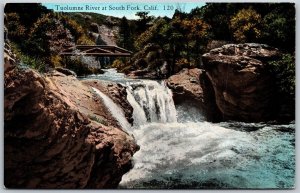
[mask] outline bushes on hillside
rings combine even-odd
[[[14,45],[15,50],[18,50],[19,54],[18,55],[20,60],[25,64],[42,71],[47,71],[51,67],[62,66],[62,60],[59,54],[64,48],[66,46],[77,44],[95,44],[87,35],[85,30],[75,21],[69,18],[68,16],[54,13],[39,4],[8,4],[5,6],[6,20],[6,26],[8,30],[8,38]]]
[[[20,20],[20,16],[16,13],[8,13],[7,15],[6,13],[6,18],[8,22],[7,21],[7,26],[6,26],[9,32],[9,36],[8,38],[17,41],[15,42],[20,42],[25,39],[26,34],[26,30],[25,26],[21,24]]]
[[[27,42],[27,46],[28,48],[27,53],[31,55],[38,55],[44,57],[49,57],[52,55],[58,54],[65,46],[74,44],[74,39],[69,30],[64,27],[60,21],[51,14],[46,14],[37,21],[34,25],[30,32],[29,38]]]
[[[244,9],[240,10],[237,14],[232,17],[230,21],[230,27],[233,31],[233,35],[235,39],[239,42],[243,42],[244,43],[248,40],[252,40],[256,42],[261,36],[261,24],[262,20],[261,15],[251,8],[247,9]]]
[[[287,95],[293,98],[295,98],[295,58],[293,55],[289,54],[283,54],[280,59],[270,62],[270,70],[274,76],[277,86],[279,93],[282,94]]]

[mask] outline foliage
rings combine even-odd
[[[210,28],[210,26],[205,22],[202,19],[198,18],[193,18],[191,19],[184,19],[182,22],[182,24],[183,28],[187,31],[187,35],[189,39],[197,39],[206,38],[208,35],[208,31]]]
[[[130,25],[130,24],[126,17],[123,17],[120,22],[119,27],[119,31],[117,45],[119,45],[119,46],[129,50],[134,50],[134,45],[133,47],[134,41],[133,37],[134,39],[133,29]]]
[[[146,59],[148,66],[147,68],[151,70],[158,70],[162,67],[164,60],[163,61],[163,56],[162,49],[158,48],[157,50],[148,52],[147,57],[146,55]]]
[[[51,14],[46,14],[35,23],[30,32],[29,38],[27,42],[27,49],[28,54],[35,56],[39,56],[43,57],[48,58],[52,55],[56,55],[62,50],[64,46],[73,44],[73,38],[69,30],[64,27],[61,22],[57,19]],[[50,62],[52,60],[47,60]]]
[[[135,15],[139,17],[139,18],[136,23],[137,27],[137,29],[136,29],[138,34],[139,34],[145,31],[148,27],[149,22],[153,19],[155,18],[152,16],[147,15],[150,13],[148,12],[137,12]]]
[[[196,8],[191,11],[190,15],[197,16],[203,19],[208,24],[211,26],[210,39],[215,40],[220,40],[231,41],[236,40],[237,43],[246,41],[251,42],[255,42],[267,44],[293,53],[295,49],[295,7],[293,3],[207,3],[206,5],[200,8]],[[255,18],[256,18],[260,21],[256,22]],[[249,10],[247,14],[245,10]],[[241,14],[243,9],[244,14]],[[236,21],[232,20],[234,17]],[[252,25],[253,29],[250,29]]]
[[[94,67],[89,66],[87,62],[83,60],[80,56],[75,56],[77,57],[72,57],[70,58],[66,61],[64,61],[63,66],[64,66],[69,69],[73,71],[79,76],[84,76],[90,74],[96,74],[103,73],[103,71],[101,69]]]
[[[236,14],[236,10],[231,6],[232,4],[228,3],[207,3],[204,7],[192,9],[191,14],[196,15],[203,19],[206,23],[210,25],[212,30],[211,35],[213,39],[222,40],[230,40],[232,39],[232,35],[231,31],[229,27],[230,19],[232,15]],[[238,6],[242,4],[240,4],[234,4],[236,7]]]
[[[233,31],[234,37],[237,41],[242,42],[246,42],[250,40],[256,40],[260,38],[261,36],[261,15],[251,8],[247,9],[243,9],[239,11],[236,15],[231,18],[230,23],[230,27]]]
[[[159,18],[155,20],[153,25],[140,35],[135,42],[135,47],[139,50],[143,49],[145,53],[143,55],[139,54],[139,57],[133,57],[139,59],[144,56],[148,64],[148,68],[152,69],[156,69],[162,66],[166,61],[169,64],[168,69],[170,75],[175,73],[175,68],[180,69],[176,67],[176,62],[178,58],[186,58],[189,63],[196,63],[192,61],[199,61],[199,58],[204,51],[203,47],[204,48],[208,41],[209,35],[210,26],[205,22],[202,19],[194,17],[189,19],[180,16],[179,12],[176,12],[178,16],[173,18],[170,22],[164,18]],[[156,46],[154,50],[148,51],[144,48],[147,46],[152,45],[155,41]],[[152,61],[150,62],[149,60],[151,55]]]
[[[80,36],[78,40],[77,39],[76,44],[81,45],[95,45],[95,42],[88,37],[89,36],[83,35],[81,36]]]
[[[205,48],[208,42],[209,37],[210,25],[208,25],[204,20],[195,17],[191,19],[184,19],[181,24],[186,32],[187,41],[186,46],[186,57],[189,62],[191,61],[191,56],[192,54],[195,61],[195,62],[199,67],[200,63],[200,59],[201,55],[205,50]]]
[[[96,40],[96,45],[105,45],[105,42],[102,40],[101,35],[98,35],[98,36]]]
[[[285,5],[286,4],[281,4],[281,6],[266,15],[263,19],[263,30],[262,38],[263,42],[269,42],[267,43],[274,45],[272,46],[280,47],[288,51],[294,51],[295,49],[295,11],[294,7]]]
[[[107,120],[102,117],[93,115],[88,115],[89,119],[90,119],[97,122],[107,126],[108,125]]]
[[[177,59],[175,65],[175,72],[178,72],[184,68],[187,68],[196,67],[194,66],[185,58],[179,58],[181,59]]]
[[[154,25],[153,25],[148,29],[138,36],[137,40],[135,42],[135,46],[137,50],[139,50],[141,49],[149,43],[156,42],[154,43],[158,43],[162,41],[163,41],[162,37],[160,33],[157,33],[163,26],[167,24],[165,20],[161,18],[161,19],[156,20]]]
[[[189,13],[185,13],[180,10],[176,10],[172,18],[150,16],[148,12],[137,12],[138,20],[129,20],[125,17],[120,19],[95,13],[55,13],[47,9],[40,4],[8,4],[4,7],[7,20],[8,36],[17,46],[22,54],[29,57],[29,63],[39,57],[45,63],[53,66],[62,65],[62,61],[58,54],[65,45],[80,44],[87,44],[91,45],[104,43],[99,35],[97,39],[89,33],[93,28],[103,25],[113,27],[117,37],[117,45],[137,53],[129,60],[115,61],[113,65],[124,71],[140,69],[146,69],[157,70],[167,63],[168,75],[171,75],[183,67],[200,67],[201,55],[209,50],[208,42],[220,41],[225,42],[252,42],[263,43],[277,47],[289,53],[295,53],[295,8],[293,4],[288,3],[208,3],[204,6],[195,8]],[[92,70],[82,66],[80,62],[73,61],[73,67],[85,72]],[[79,66],[75,67],[76,62]]]
[[[89,29],[89,22],[87,22],[87,20],[82,13],[64,13],[66,16],[67,17],[77,22],[79,26],[80,25],[83,29]]]
[[[61,67],[62,65],[62,60],[61,56],[57,55],[54,55],[50,56],[51,65],[52,63],[54,67]]]
[[[119,59],[115,59],[111,66],[113,68],[115,68],[119,70],[120,72],[125,66],[125,64],[123,63],[124,62]]]
[[[7,28],[9,32],[9,38],[15,41],[19,42],[25,39],[26,35],[25,30],[26,32],[26,28],[21,24],[20,20],[20,16],[16,13],[9,13],[6,15],[7,19]]]
[[[5,6],[4,11],[6,14],[9,13],[17,13],[19,16],[21,25],[23,25],[28,31],[30,28],[37,20],[39,18],[44,14],[50,13],[50,10],[43,6],[39,3],[7,3]]]
[[[46,70],[47,65],[43,59],[39,57],[34,57],[27,55],[21,55],[21,63],[27,66],[31,66],[30,67],[37,70],[41,72],[45,72]]]
[[[25,67],[30,67],[37,70],[41,72],[45,72],[47,64],[45,62],[43,58],[39,57],[35,57],[28,55],[27,55],[20,50],[19,46],[15,43],[11,43],[11,48],[13,52],[16,56],[16,60],[20,63],[20,66]]]
[[[275,77],[276,83],[279,89],[279,93],[291,96],[293,98],[295,98],[295,58],[293,55],[289,54],[283,54],[281,58],[277,60],[270,62],[271,67],[271,71]]]
[[[92,45],[96,44],[86,35],[86,33],[82,26],[76,22],[76,21],[65,15],[63,15],[58,17],[59,21],[62,23],[65,28],[69,30],[71,34],[74,38],[74,42],[77,44],[81,44]]]

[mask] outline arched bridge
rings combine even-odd
[[[113,57],[130,57],[132,53],[132,52],[123,48],[117,46],[111,45],[76,45],[72,46],[67,46],[59,55],[68,56],[82,55],[86,56]]]

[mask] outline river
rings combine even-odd
[[[134,154],[133,159],[134,167],[124,175],[118,188],[164,188],[168,189],[181,188],[201,188],[205,189],[238,188],[254,189],[275,188],[293,188],[295,181],[295,122],[284,125],[278,125],[263,123],[226,122],[216,123],[207,122],[199,110],[192,106],[175,106],[172,97],[172,91],[166,87],[163,81],[143,80],[137,80],[127,79],[122,73],[118,73],[113,69],[107,69],[104,74],[86,77],[117,82],[127,86],[127,98],[133,109],[134,125],[125,129],[133,135],[140,146],[140,150]],[[121,120],[122,114],[116,114],[116,120]],[[109,104],[107,108],[113,108]]]

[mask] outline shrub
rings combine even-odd
[[[86,61],[79,56],[76,57],[72,57],[63,65],[67,68],[73,71],[79,76],[83,76],[91,74],[96,74],[103,73],[103,70],[99,68],[87,65],[90,63],[90,60],[88,60]]]
[[[88,117],[92,120],[107,126],[108,125],[107,120],[102,117],[93,115],[88,115]]]
[[[28,66],[39,71],[40,72],[45,72],[46,70],[47,65],[46,64],[44,60],[43,62],[43,59],[26,55],[22,55],[20,59],[21,60],[21,64],[26,65],[24,66]]]
[[[289,96],[293,98],[295,97],[295,59],[293,55],[289,54],[283,54],[281,58],[279,60],[273,61],[270,62],[271,66],[271,71],[275,78],[276,83],[280,94]]]
[[[148,67],[148,63],[144,58],[141,58],[137,59],[134,63],[134,67],[135,65],[136,69],[142,69]]]
[[[90,39],[89,37],[84,34],[83,35],[79,37],[79,38],[76,42],[77,44],[82,45],[95,45],[95,42]]]
[[[250,8],[248,9],[241,9],[236,15],[231,18],[230,23],[230,27],[233,31],[234,35],[234,37],[237,41],[244,42],[257,40],[261,35],[261,15],[257,13],[254,9]]]
[[[74,20],[70,18],[67,16],[60,16],[59,19],[62,23],[66,29],[68,29],[74,38],[74,42],[75,40],[76,44],[78,44],[95,45],[94,41],[93,41],[87,36],[85,31],[81,25]]]
[[[16,13],[9,13],[6,15],[7,19],[7,24],[8,34],[8,38],[14,41],[16,41],[18,42],[25,38],[25,33],[26,29],[25,28],[20,22],[20,18],[18,14]]]
[[[55,67],[61,67],[62,65],[62,58],[58,55],[54,55],[50,57],[51,62],[54,66]]]
[[[57,19],[51,14],[46,14],[36,22],[30,32],[30,37],[27,42],[28,53],[35,56],[49,57],[50,55],[54,55],[58,53],[62,50],[64,46],[73,44],[73,38],[69,30],[65,28],[64,27],[61,22]]]
[[[114,60],[113,64],[110,66],[113,68],[117,68],[115,69],[121,70],[125,65],[121,60],[117,59],[115,60]]]

